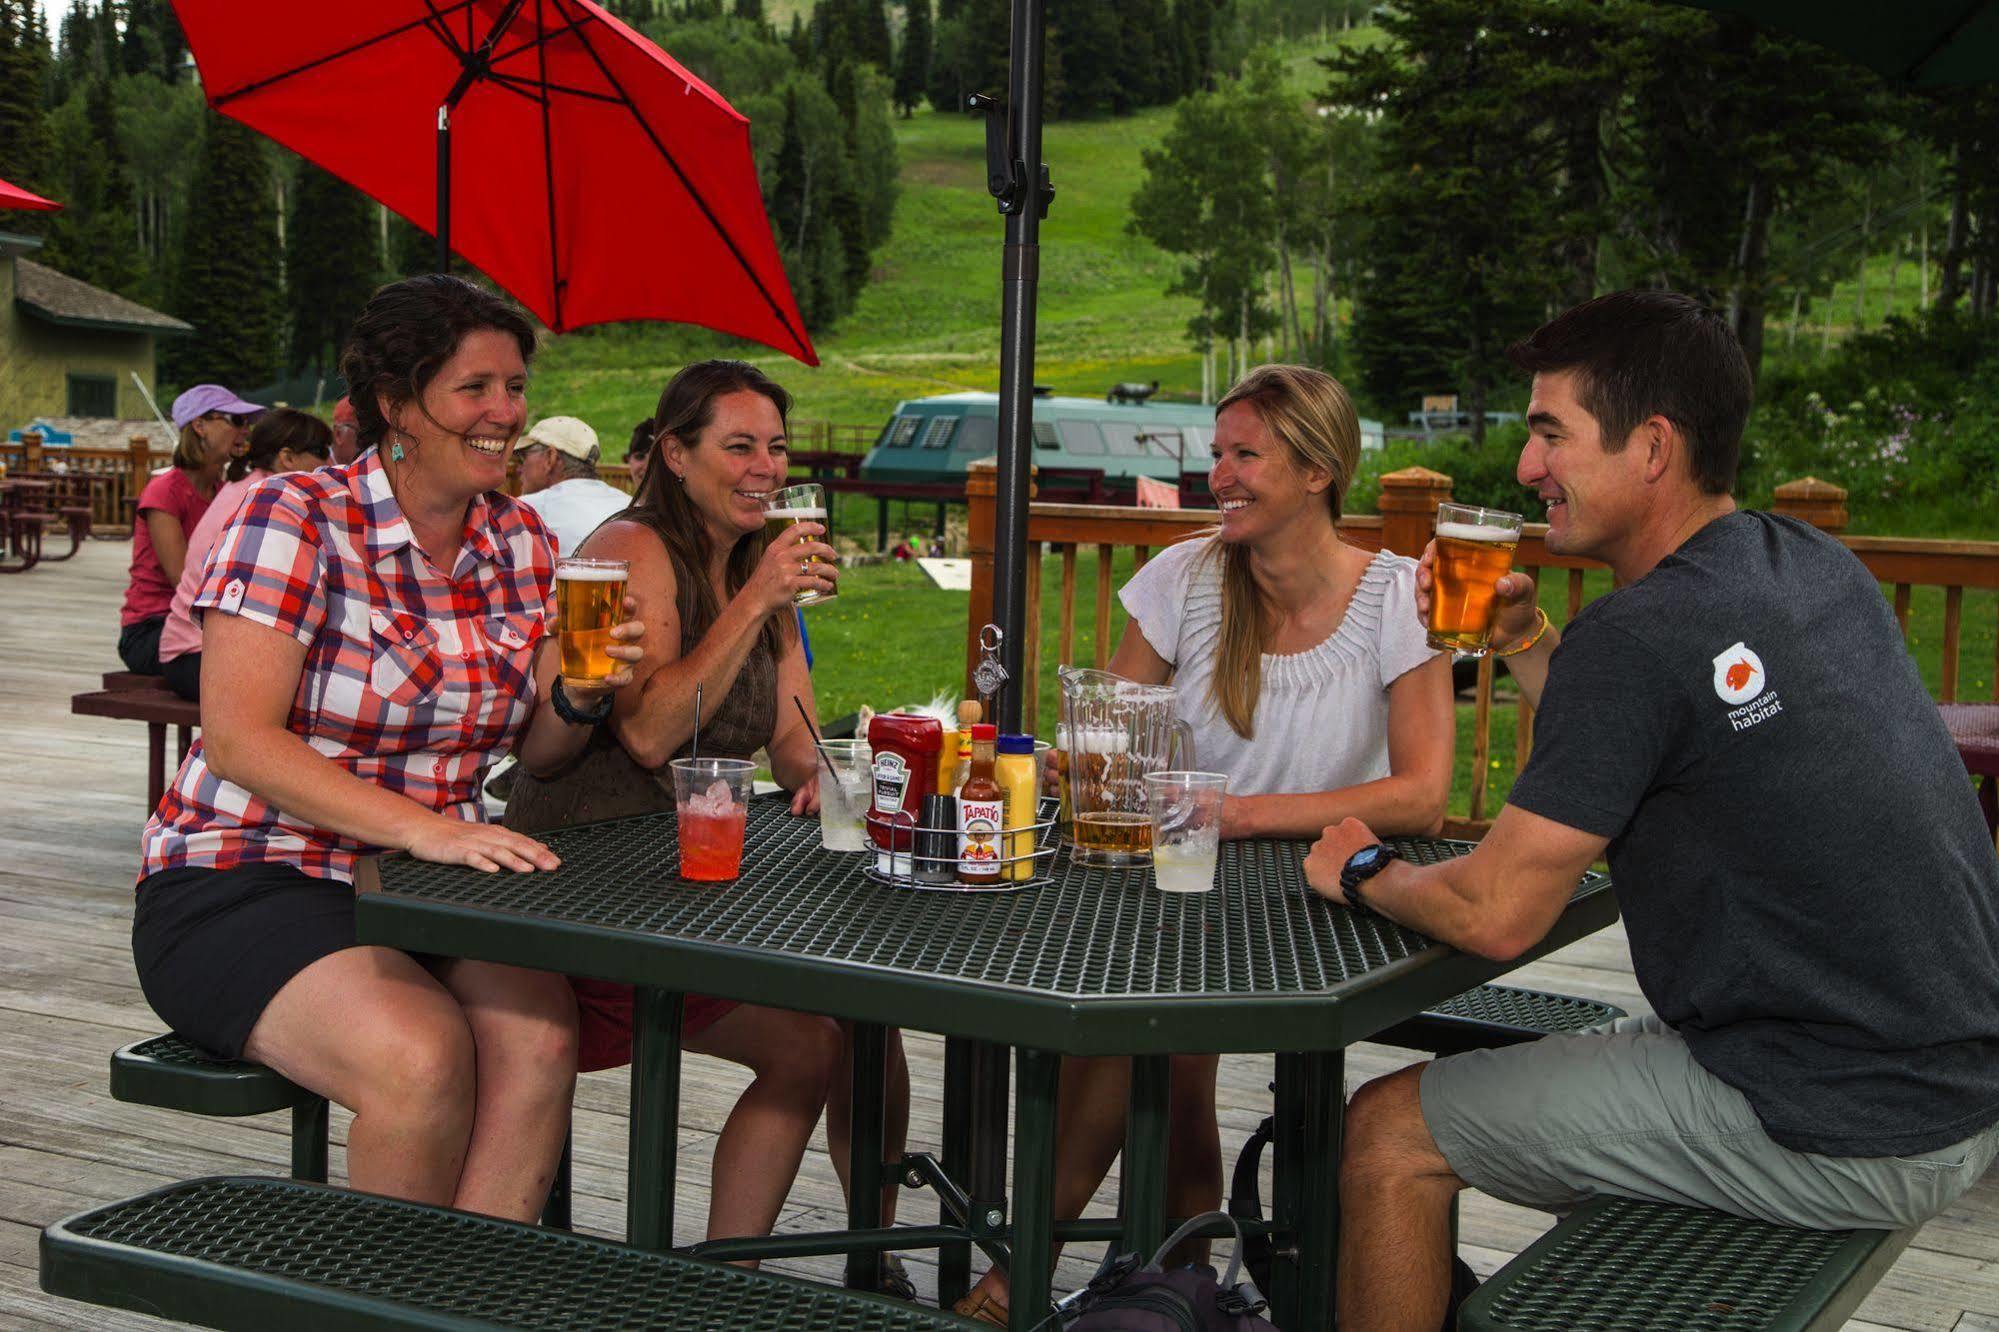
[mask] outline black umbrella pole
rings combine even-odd
[[[437,168],[436,203],[436,273],[450,273],[450,201],[451,169],[450,106],[446,104],[438,107],[436,152]]]
[[[997,698],[998,722],[1003,731],[1019,731],[1025,692],[1039,685],[1026,677],[1027,542],[1038,277],[1039,183],[1042,129],[1043,0],[1013,0],[1007,136],[1016,186],[1012,210],[1006,214],[1003,259],[999,445],[994,553],[994,621],[1002,630],[1001,660],[1010,681]]]

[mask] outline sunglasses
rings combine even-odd
[[[234,426],[240,428],[250,424],[254,418],[248,414],[227,413],[219,411],[211,411],[203,414],[202,419],[221,418],[226,420]]]

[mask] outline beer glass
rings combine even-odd
[[[1449,503],[1438,506],[1427,640],[1430,647],[1476,657],[1486,655],[1497,607],[1496,584],[1510,570],[1522,523],[1520,514]]]
[[[827,526],[828,509],[823,487],[815,482],[788,487],[771,493],[764,498],[766,541],[774,540],[789,527],[808,521]],[[807,590],[797,594],[794,599],[796,604],[802,606],[829,599],[835,595],[834,591]],[[818,562],[816,556],[810,562]]]
[[[611,627],[621,622],[629,567],[628,561],[564,557],[557,560],[555,579],[562,679],[575,684],[594,684],[608,678],[619,666],[608,654]]]

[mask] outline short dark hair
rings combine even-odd
[[[227,475],[230,480],[240,480],[253,471],[269,471],[279,453],[288,449],[296,453],[310,454],[325,460],[330,456],[333,440],[332,427],[316,416],[290,407],[276,407],[260,415],[249,434],[245,453],[231,461]]]
[[[1687,440],[1694,479],[1705,494],[1726,494],[1733,488],[1739,463],[1741,437],[1753,396],[1752,377],[1740,344],[1722,316],[1685,295],[1661,290],[1626,290],[1602,296],[1572,308],[1506,349],[1512,364],[1528,373],[1575,371],[1578,401],[1598,421],[1606,452],[1621,451],[1632,432],[1653,414],[1665,417]]]
[[[515,338],[525,363],[533,358],[536,337],[529,321],[509,303],[456,276],[432,273],[408,278],[379,287],[355,322],[341,351],[340,367],[356,417],[358,441],[363,448],[380,443],[389,428],[378,402],[384,395],[396,406],[417,399],[469,333],[489,329]]]

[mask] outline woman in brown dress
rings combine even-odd
[[[837,557],[819,524],[801,522],[766,543],[762,496],[787,484],[786,391],[746,362],[713,360],[687,366],[666,385],[654,416],[633,432],[654,439],[657,449],[632,508],[607,521],[582,543],[578,555],[630,562],[628,588],[649,628],[645,655],[581,758],[554,772],[523,771],[508,803],[506,825],[525,833],[674,808],[669,761],[691,752],[696,684],[704,697],[700,750],[704,756],[748,758],[765,748],[775,780],[791,792],[794,815],[817,813],[817,768],[812,742],[792,698],[816,711],[795,617],[794,596],[807,590],[831,590],[839,575]],[[845,1032],[831,1018],[689,995],[683,1025],[683,1048],[742,1064],[755,1074],[715,1144],[708,1237],[766,1235],[775,1221],[824,1106],[828,1108],[829,1152],[845,1176],[849,1080]],[[578,979],[583,1069],[612,1067],[630,1060],[630,988]],[[899,1042],[892,1042],[888,1158],[900,1156],[909,1095]]]

